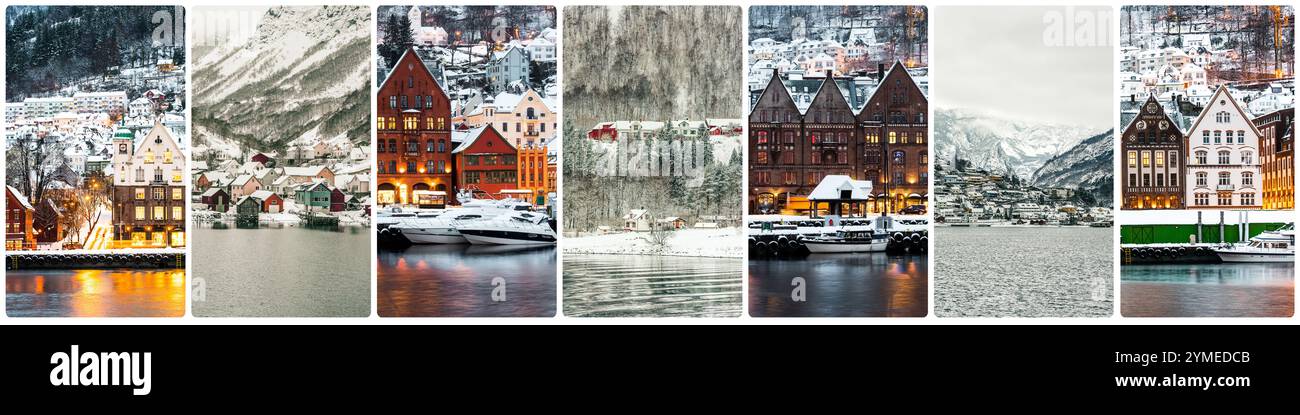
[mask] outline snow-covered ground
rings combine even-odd
[[[622,254],[733,258],[742,258],[745,251],[744,233],[738,228],[720,228],[718,229],[685,229],[672,232],[663,250],[657,250],[651,241],[651,235],[647,232],[628,232],[600,235],[572,237],[566,236],[562,239],[563,252],[567,254]]]

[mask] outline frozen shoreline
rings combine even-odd
[[[671,232],[664,247],[660,250],[651,245],[651,232],[624,232],[600,235],[580,236],[575,237],[565,236],[561,241],[563,254],[613,254],[729,258],[743,258],[745,251],[744,235],[739,228],[721,228],[719,229],[684,229]]]

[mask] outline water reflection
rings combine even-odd
[[[1247,263],[1243,264],[1146,265],[1126,265],[1121,268],[1121,314],[1126,317],[1288,317],[1294,314],[1294,263]]]
[[[197,317],[365,317],[370,315],[370,277],[373,254],[370,245],[370,233],[359,227],[345,227],[327,230],[299,227],[243,229],[237,228],[219,229],[203,226],[196,229],[193,236],[194,278],[202,281],[206,292],[202,298],[196,296],[192,311]]]
[[[639,255],[586,255],[566,254],[564,258],[564,312],[566,316],[581,317],[630,317],[634,316],[657,317],[738,317],[742,309],[742,259],[720,258],[703,258]]]
[[[461,245],[419,245],[401,250],[380,249],[378,256],[378,313],[384,317],[477,317],[486,316],[509,317],[550,317],[556,314],[555,248],[508,245]]]
[[[184,315],[186,290],[184,270],[15,270],[6,272],[6,314],[11,317],[180,317]]]
[[[884,253],[869,254],[815,254],[802,259],[757,259],[749,261],[749,314],[755,317],[795,317],[799,316],[838,317],[922,317],[927,314],[928,288],[928,269],[926,256],[891,256]],[[792,293],[796,276],[803,278],[805,293],[804,301],[794,301]]]

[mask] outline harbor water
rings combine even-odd
[[[563,262],[564,315],[572,317],[738,317],[742,312],[742,274],[743,260],[736,258],[714,258],[638,255],[611,255],[565,254]]]
[[[192,236],[193,254],[193,315],[203,317],[363,317],[370,316],[370,281],[372,252],[369,228],[347,227],[326,230],[296,227],[247,229],[234,227],[215,229],[209,226],[197,226]]]
[[[84,269],[80,270],[6,270],[6,314],[10,317],[182,317],[185,312],[185,272],[181,269],[155,270],[111,270]]]
[[[935,314],[940,317],[1106,317],[1113,315],[1113,230],[1108,228],[1037,226],[1025,227],[941,227],[935,229],[934,245],[935,267]]]
[[[553,317],[556,313],[556,248],[506,245],[493,246],[457,244],[453,245],[417,245],[402,249],[380,249],[378,254],[377,287],[378,314],[383,317]]]
[[[1291,317],[1294,312],[1294,263],[1224,263],[1220,264],[1170,265],[1126,265],[1121,267],[1121,314],[1126,317]]]
[[[924,317],[927,313],[928,289],[928,272],[927,257],[919,255],[891,255],[883,253],[860,253],[856,254],[813,254],[803,258],[791,259],[754,259],[749,261],[749,314],[753,317]]]

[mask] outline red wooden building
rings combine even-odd
[[[512,145],[493,127],[489,125],[471,131],[467,139],[453,150],[459,172],[457,178],[460,188],[482,191],[491,194],[497,194],[503,190],[517,189],[517,162],[518,154],[516,148]]]
[[[453,190],[455,174],[453,163],[449,98],[415,50],[409,47],[395,64],[381,85],[376,98],[378,136],[376,142],[377,175],[376,202],[381,205],[396,204],[431,204],[432,199],[443,198]]]

